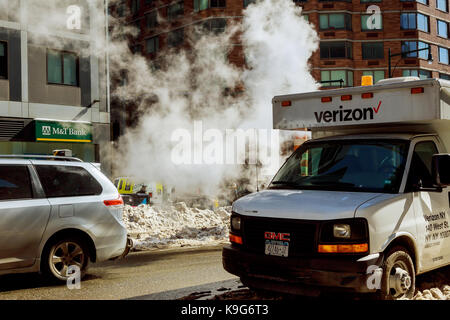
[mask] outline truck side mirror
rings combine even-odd
[[[439,187],[443,187],[450,186],[450,154],[435,154],[432,158],[432,170],[435,182]]]

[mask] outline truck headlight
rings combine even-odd
[[[335,238],[340,238],[349,239],[351,236],[351,228],[349,224],[334,224],[333,229],[333,234]]]
[[[231,219],[231,229],[234,231],[240,231],[241,227],[241,218],[236,216],[232,216]]]
[[[364,218],[352,218],[348,219],[343,219],[327,221],[324,221],[321,223],[319,235],[319,242],[322,244],[349,243],[366,243],[369,239],[369,233],[367,220]]]

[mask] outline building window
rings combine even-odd
[[[153,37],[146,40],[146,52],[147,54],[156,53],[159,49],[159,37],[155,36],[157,37]]]
[[[429,32],[429,17],[420,13],[402,13],[401,16],[401,29],[406,30],[408,30],[417,29],[425,32]]]
[[[226,6],[226,0],[193,0],[194,2],[194,11],[196,12],[210,8],[225,8]]]
[[[430,45],[424,42],[418,41],[403,41],[401,47],[401,49],[402,53],[417,50],[419,49],[430,48]],[[423,51],[408,53],[403,55],[403,57],[408,57],[406,58],[415,57],[419,57],[419,58],[427,60],[429,55],[429,50],[421,50]]]
[[[320,22],[319,24],[320,30],[337,29],[351,30],[351,16],[350,14],[342,13],[334,13],[332,14],[320,14],[319,17]]]
[[[371,15],[361,15],[361,30],[364,31],[378,30],[382,30],[383,26],[382,25],[382,17],[380,13],[379,17],[380,17],[379,21],[376,19],[368,19],[373,16]]]
[[[429,32],[429,17],[420,13],[402,13],[401,16],[401,29],[408,30],[417,29],[425,32]]]
[[[5,42],[0,42],[0,79],[7,79],[8,77],[8,64],[7,43]]]
[[[448,38],[448,23],[444,21],[438,20],[437,21],[437,31],[439,36],[441,37]]]
[[[366,43],[362,43],[362,57],[364,60],[373,59],[383,59],[384,57],[384,47],[383,42],[368,42]]]
[[[138,44],[139,45],[136,45],[132,46],[132,53],[134,54],[143,52],[142,51],[142,46]]]
[[[167,10],[168,19],[171,20],[175,19],[180,16],[184,14],[184,4],[183,2],[179,2],[169,6]]]
[[[140,0],[131,0],[131,13],[134,15],[136,15],[138,12],[140,8]]]
[[[121,18],[125,16],[125,5],[126,4],[122,3],[118,5],[117,10],[117,15],[120,19]]]
[[[320,45],[320,58],[322,59],[345,58],[351,59],[352,57],[352,44],[349,42],[321,42]]]
[[[446,80],[450,80],[450,75],[441,73],[439,74],[439,78]]]
[[[421,3],[427,5],[428,5],[428,0],[399,0],[402,2],[416,2]]]
[[[429,32],[429,17],[425,15],[418,13],[417,16],[417,29],[425,32]]]
[[[405,78],[405,76],[410,76],[419,77],[420,79],[424,79],[431,78],[431,72],[429,71],[424,70],[408,69],[404,69],[402,72],[402,74]]]
[[[436,0],[436,8],[443,11],[448,12],[448,0]]]
[[[135,22],[133,23],[135,27],[138,31],[138,34],[140,34],[142,30],[141,29],[141,20],[135,20],[137,21],[133,21]]]
[[[243,7],[245,8],[249,5],[256,2],[256,0],[244,0],[243,3]]]
[[[210,7],[213,8],[225,8],[226,6],[226,0],[210,0]]]
[[[353,86],[353,71],[341,70],[324,70],[322,71],[321,72],[321,81],[335,81],[337,82],[322,83],[323,88],[324,87],[336,87],[340,85],[339,80],[344,80],[343,85],[346,86]]]
[[[309,15],[307,14],[302,14],[302,16],[308,23],[309,21]]]
[[[209,0],[194,0],[194,11],[199,11],[208,9],[209,5]]]
[[[183,28],[176,30],[168,33],[167,42],[168,46],[173,47],[174,47],[178,46],[182,44],[184,40],[184,32]]]
[[[146,15],[146,27],[149,28],[153,28],[157,26],[157,11],[154,11]]]
[[[79,61],[78,56],[74,53],[52,50],[47,50],[47,80],[48,84],[58,84],[74,86],[78,86],[78,69]]]
[[[203,28],[205,31],[212,32],[215,34],[223,33],[225,31],[227,22],[226,19],[222,18],[213,18],[215,19],[210,19],[204,22],[203,24]]]
[[[449,64],[449,50],[447,48],[439,47],[439,62],[445,64]]]
[[[401,23],[401,29],[407,30],[410,29],[416,29],[417,27],[416,18],[416,14],[414,13],[402,13],[400,17]]]
[[[372,76],[374,84],[381,80],[385,78],[385,72],[382,70],[366,70],[368,71],[363,71],[362,75],[365,76]]]

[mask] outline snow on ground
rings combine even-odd
[[[416,289],[417,291],[413,299],[416,300],[450,300],[450,266],[442,268],[417,276],[416,281]]]
[[[126,206],[124,210],[124,221],[129,233],[133,239],[134,243],[134,250],[146,250],[158,248],[165,248],[187,246],[214,245],[227,242],[229,230],[229,221],[231,213],[231,207],[218,208],[214,210],[191,208],[187,207],[186,203],[181,202],[167,207],[152,207],[145,205],[141,205],[137,207]]]

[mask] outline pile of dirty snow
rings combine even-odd
[[[416,293],[413,299],[416,300],[450,300],[450,266],[442,268],[417,276],[416,281]]]
[[[187,207],[186,203],[181,202],[167,207],[153,207],[146,205],[141,205],[137,207],[126,206],[124,210],[124,222],[134,242],[134,250],[145,250],[157,248],[162,248],[186,246],[211,245],[219,244],[228,241],[229,231],[229,221],[231,213],[231,207],[218,208],[214,210],[191,208]]]

